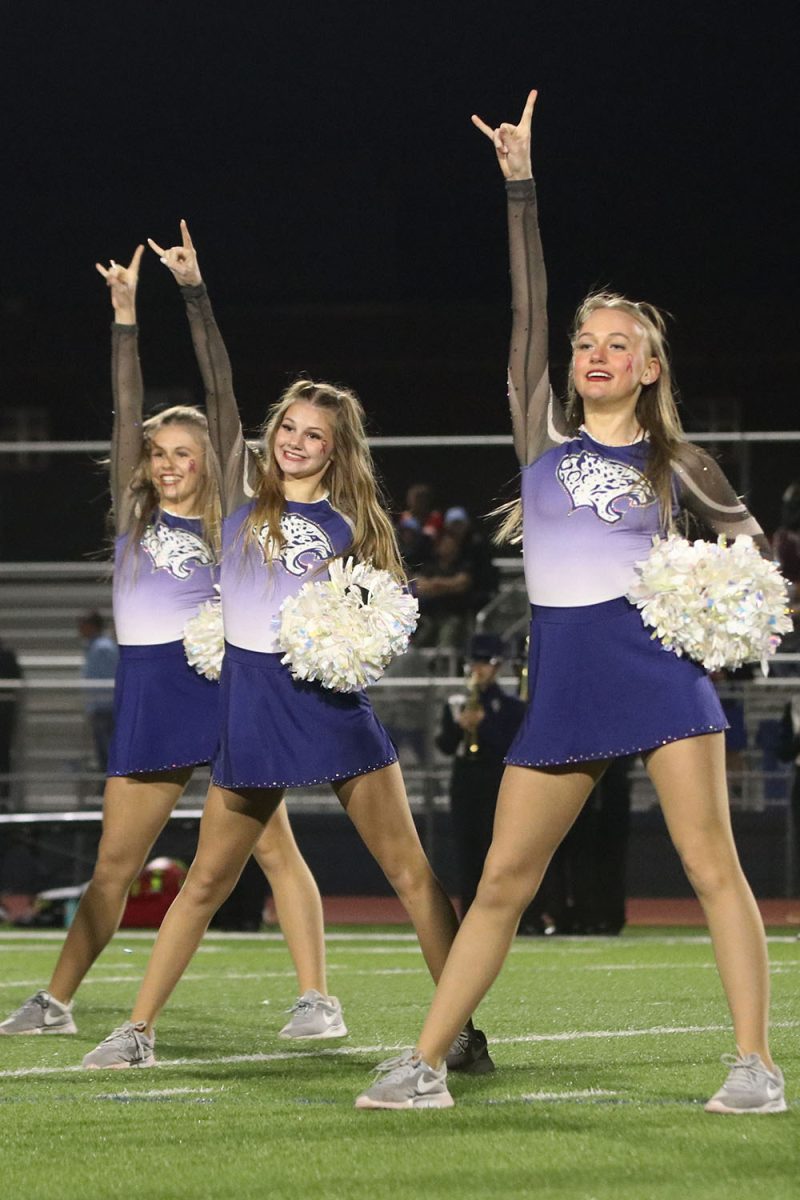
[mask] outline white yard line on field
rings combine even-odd
[[[365,1046],[344,1046],[304,1051],[290,1051],[242,1055],[229,1055],[209,1058],[160,1059],[153,1069],[212,1067],[239,1064],[255,1064],[307,1059],[349,1057],[368,1055],[383,1055],[408,1048],[400,1043]],[[576,1030],[492,1039],[492,1045],[516,1045],[538,1043],[620,1039],[728,1032],[728,1024],[669,1026],[662,1025],[646,1028],[614,1030]],[[0,1071],[0,1077],[5,1079],[72,1074],[84,1071],[81,1066],[19,1068]],[[800,1029],[800,1020],[773,1022],[773,1029]]]

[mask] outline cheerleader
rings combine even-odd
[[[115,530],[113,608],[120,653],[115,689],[115,714],[103,808],[103,829],[92,879],[83,895],[49,983],[0,1025],[1,1034],[76,1033],[71,1001],[81,981],[117,930],[129,891],[197,765],[211,762],[219,740],[219,686],[188,666],[183,645],[183,626],[214,593],[218,579],[219,503],[205,415],[194,407],[178,406],[142,421],[143,388],[138,356],[135,299],[143,245],[138,247],[129,266],[96,264],[109,287],[114,314],[112,329],[112,380],[114,411],[110,472]],[[272,887],[277,914],[297,970],[301,995],[282,1036],[318,1036],[317,1027],[329,1036],[346,1034],[338,1001],[327,996],[322,905],[316,884],[294,841],[284,805],[276,810],[253,850]]]
[[[384,1075],[355,1101],[359,1108],[451,1107],[444,1054],[462,1019],[478,1005],[503,966],[521,914],[537,890],[549,860],[612,758],[640,752],[659,798],[673,842],[706,913],[724,991],[731,1010],[738,1054],[728,1059],[729,1077],[705,1108],[722,1114],[784,1111],[783,1078],[767,1047],[768,969],[764,932],[758,909],[740,867],[731,831],[724,760],[724,716],[704,668],[654,642],[626,594],[635,577],[633,565],[648,556],[653,536],[669,529],[678,503],[717,533],[750,533],[767,549],[759,527],[710,457],[684,440],[672,394],[662,318],[652,307],[606,293],[589,297],[578,311],[573,336],[567,414],[553,402],[547,370],[546,281],[538,229],[530,150],[530,128],[536,93],[530,93],[519,124],[492,129],[475,116],[472,121],[492,142],[507,185],[513,306],[509,390],[515,445],[522,466],[521,503],[505,519],[506,536],[522,523],[525,570],[532,608],[528,712],[510,750],[498,800],[494,836],[475,900],[461,927],[415,1050],[378,1068]]]
[[[198,851],[182,889],[165,918],[130,1019],[83,1060],[86,1068],[153,1064],[154,1021],[192,957],[213,914],[228,895],[263,828],[281,802],[286,789],[330,782],[341,804],[399,896],[414,925],[431,975],[438,979],[457,929],[455,911],[425,857],[410,811],[395,750],[363,692],[345,694],[293,679],[278,650],[275,622],[282,602],[309,581],[327,578],[326,563],[334,557],[352,555],[404,578],[392,526],[380,503],[360,403],[351,391],[302,379],[291,386],[267,416],[261,460],[246,445],[233,392],[229,359],[216,325],[186,223],[182,222],[182,245],[168,250],[149,242],[181,286],[205,391],[211,441],[220,467],[223,514],[222,592],[226,647],[221,679],[221,739],[200,830]],[[482,1032],[473,1029],[467,1014],[454,1035],[450,1058],[453,1067],[477,1074],[493,1068]]]

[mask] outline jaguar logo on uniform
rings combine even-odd
[[[154,568],[167,570],[175,579],[187,580],[195,568],[215,566],[216,560],[211,548],[199,536],[187,529],[169,526],[163,522],[153,525],[147,525],[141,540],[141,545],[152,561]]]
[[[320,526],[300,514],[284,512],[281,517],[281,530],[286,540],[286,544],[280,554],[280,560],[288,572],[295,576],[305,575],[313,563],[324,561],[334,556],[335,551],[328,536]],[[276,551],[267,523],[255,530],[266,563],[270,561]]]
[[[600,519],[609,524],[617,523],[628,509],[646,507],[655,502],[656,497],[649,480],[636,469],[622,462],[612,460],[585,450],[564,455],[557,468],[557,478],[571,498],[574,510],[583,507],[591,507]]]

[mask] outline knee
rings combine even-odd
[[[275,842],[265,846],[258,844],[254,852],[254,856],[259,866],[269,879],[285,873],[298,865],[301,861],[299,852],[295,846],[283,842],[279,843]]]
[[[509,910],[521,914],[530,902],[538,887],[543,871],[537,871],[533,864],[519,861],[511,862],[500,859],[490,853],[487,858],[478,888],[476,900],[482,907]]]
[[[92,884],[104,890],[115,889],[128,890],[143,868],[144,858],[140,854],[132,855],[130,851],[121,846],[104,846],[102,840],[98,850],[98,855],[92,877]]]
[[[712,897],[733,885],[741,878],[741,867],[734,847],[720,846],[712,843],[708,845],[699,844],[679,851],[683,867],[691,885],[700,898]]]
[[[238,873],[225,871],[216,871],[199,864],[195,861],[190,869],[180,893],[183,902],[195,908],[208,909],[213,913],[230,895],[238,879]]]
[[[382,857],[381,865],[387,879],[400,899],[410,898],[422,891],[427,890],[432,886],[438,886],[438,882],[426,858],[420,853],[412,858],[389,856]]]

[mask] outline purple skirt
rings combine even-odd
[[[703,666],[665,649],[644,625],[638,609],[623,596],[602,603],[577,607],[532,606],[528,675],[529,701],[521,726],[505,760],[510,765],[541,767],[613,758],[650,750],[669,742],[728,728],[719,698]]]
[[[187,662],[182,640],[156,645],[120,645],[114,696],[114,728],[109,753],[108,776],[120,776],[154,772],[180,767],[209,763],[213,758],[219,742],[219,685],[196,672]]]
[[[388,734],[379,722],[364,692],[342,693],[325,689],[319,684],[293,680],[288,667],[281,665],[281,655],[251,651],[227,644],[221,676],[221,732],[219,750],[213,765],[213,780],[217,785],[231,789],[267,787],[302,787],[359,776],[396,762],[397,755]]]

